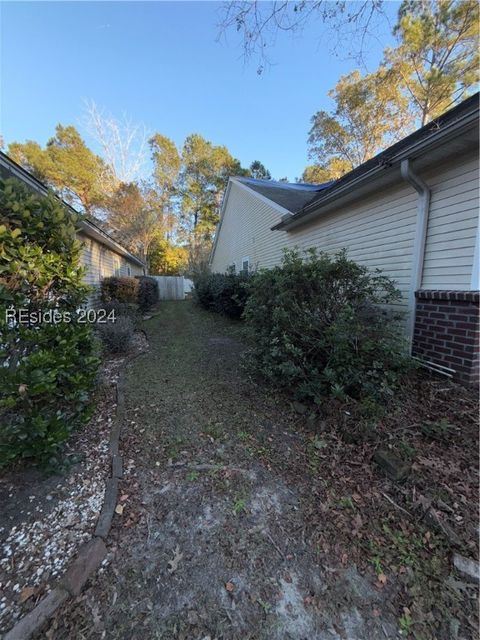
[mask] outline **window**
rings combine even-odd
[[[236,267],[235,263],[231,263],[233,264],[228,265],[226,271],[227,273],[231,274],[235,274],[236,272]]]
[[[249,257],[245,257],[243,258],[242,259],[242,272],[244,273],[248,273],[249,271]]]
[[[131,269],[130,265],[127,265],[127,276],[131,276]]]

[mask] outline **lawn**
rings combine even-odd
[[[120,493],[121,513],[116,515],[109,542],[110,560],[81,596],[61,609],[41,638],[152,638],[159,639],[224,638],[230,640],[349,638],[363,640],[405,637],[450,639],[476,637],[476,588],[452,569],[450,554],[454,549],[470,557],[477,555],[477,444],[476,411],[473,395],[445,381],[416,374],[386,417],[378,425],[358,425],[348,407],[329,401],[314,412],[248,378],[240,363],[247,344],[241,324],[206,312],[187,302],[161,302],[159,313],[144,323],[150,350],[131,363],[127,378],[127,422],[124,426],[121,445],[126,471]],[[410,473],[402,483],[391,481],[371,459],[379,443],[401,455]]]

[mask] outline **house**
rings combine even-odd
[[[82,241],[83,247],[81,262],[86,268],[85,282],[98,290],[102,278],[115,275],[124,276],[137,276],[146,274],[146,266],[140,259],[133,255],[97,224],[91,220],[84,218],[78,222],[77,235],[78,239]],[[45,195],[49,188],[5,154],[0,151],[0,177],[5,178],[13,177],[18,179],[40,194]],[[68,203],[62,203],[77,213]],[[95,293],[90,299],[95,301]]]
[[[479,228],[478,173],[479,97],[478,93],[334,182],[321,185],[290,184],[239,177],[229,178],[210,260],[211,271],[223,272],[234,266],[236,270],[274,267],[281,262],[283,249],[297,247],[300,251],[313,247],[330,253],[345,248],[350,258],[373,269],[378,268],[394,279],[402,294],[400,308],[407,312],[405,330],[411,345],[412,353],[429,367],[465,383],[478,383]]]

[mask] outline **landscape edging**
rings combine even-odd
[[[125,416],[125,404],[126,370],[129,363],[145,352],[141,351],[125,358],[116,385],[117,406],[115,416],[110,433],[109,446],[111,477],[107,480],[103,504],[94,533],[89,541],[81,545],[75,557],[55,588],[50,591],[33,609],[22,618],[3,636],[3,640],[27,640],[35,633],[39,631],[64,603],[70,596],[78,596],[86,583],[98,569],[107,555],[105,541],[110,531],[118,496],[118,481],[123,475],[123,461],[119,453],[119,444],[121,431]]]

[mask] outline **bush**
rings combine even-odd
[[[20,457],[28,457],[45,464],[54,462],[63,443],[71,431],[89,418],[91,406],[90,395],[99,362],[96,345],[90,326],[78,322],[78,310],[85,301],[89,290],[83,283],[83,270],[80,266],[81,245],[76,238],[75,228],[76,216],[52,195],[42,196],[34,193],[16,179],[0,180],[0,240],[2,257],[0,280],[0,467]],[[34,320],[33,314],[44,315],[55,312],[71,319],[53,324]],[[19,309],[25,309],[29,314],[29,322],[20,322]]]
[[[105,310],[107,318],[112,311],[116,320],[121,317],[125,317],[129,318],[132,324],[134,331],[140,328],[142,318],[137,304],[129,303],[123,303],[115,301],[103,303],[100,307]]]
[[[139,282],[138,297],[138,303],[141,310],[146,311],[157,303],[159,296],[158,283],[156,279],[148,276],[142,276],[137,278]]]
[[[217,274],[203,273],[194,277],[194,298],[196,302],[206,309],[212,311],[226,315],[232,318],[241,318],[244,309],[248,293],[246,286],[251,276],[243,273],[239,274],[230,273],[226,274]]]
[[[104,346],[107,351],[111,353],[125,353],[129,350],[134,332],[134,325],[132,319],[125,315],[119,315],[115,321],[97,325],[98,331]]]
[[[311,399],[319,402],[323,395],[330,394],[342,400],[348,397],[362,400],[369,398],[380,403],[393,392],[400,372],[404,371],[408,362],[399,315],[386,310],[385,306],[398,300],[401,295],[389,278],[347,259],[345,251],[333,256],[309,250],[303,260],[296,251],[286,251],[281,266],[257,273],[250,282],[244,316],[252,335],[253,346],[250,363],[254,371],[262,375],[276,385],[293,391],[298,398]]]
[[[104,278],[101,283],[101,298],[103,302],[110,302],[115,301],[123,303],[137,303],[138,299],[139,283],[137,279],[133,277],[123,277],[113,276]]]

